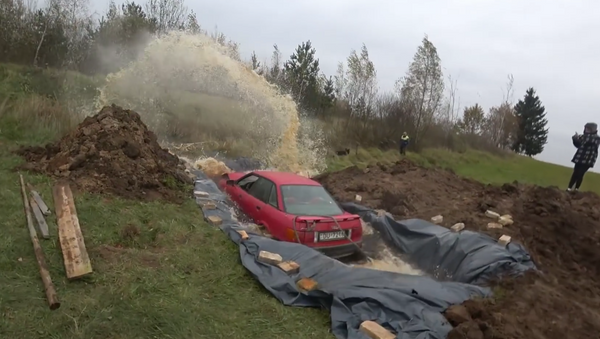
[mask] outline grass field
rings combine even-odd
[[[420,153],[407,153],[408,158],[424,166],[435,166],[449,169],[462,176],[471,178],[485,183],[496,184],[501,184],[515,181],[543,186],[556,186],[562,189],[566,188],[572,172],[572,168],[562,166],[539,161],[527,157],[510,154],[499,156],[479,151],[469,150],[463,153],[458,153],[440,149],[427,149]],[[338,170],[355,164],[360,167],[379,162],[390,164],[400,159],[398,151],[383,151],[376,149],[359,149],[358,152],[352,151],[350,155],[346,157],[332,158],[329,163],[329,170]],[[588,172],[585,177],[582,190],[592,191],[600,194],[600,173]]]
[[[181,206],[158,203],[142,203],[100,196],[76,195],[77,209],[95,273],[89,279],[78,282],[66,282],[60,250],[56,240],[41,241],[62,303],[61,308],[55,311],[48,310],[26,226],[19,186],[18,174],[11,169],[23,161],[9,152],[22,144],[43,144],[54,139],[78,123],[64,107],[39,91],[52,85],[36,79],[35,75],[10,67],[3,69],[0,64],[0,72],[10,73],[11,84],[0,82],[0,224],[3,233],[0,242],[0,337],[5,338],[245,338],[278,339],[333,338],[329,331],[329,317],[325,310],[284,307],[255,282],[240,264],[238,249],[219,231],[205,224],[199,208],[191,201]],[[459,174],[490,183],[502,183],[516,180],[535,184],[564,186],[570,175],[570,169],[512,155],[499,157],[471,150],[461,154],[440,150],[426,150],[421,154],[408,153],[409,158],[424,165],[450,168]],[[361,166],[378,162],[390,163],[399,159],[397,152],[361,149],[347,157],[330,159],[329,170],[336,170],[355,164]],[[51,181],[48,177],[25,174],[26,179],[40,190],[50,206]],[[600,175],[591,172],[585,179],[584,188],[600,193]],[[49,216],[50,232],[56,237],[56,222]],[[25,91],[14,89],[24,83],[29,84]],[[2,100],[3,95],[11,98],[10,103]]]

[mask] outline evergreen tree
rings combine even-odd
[[[518,122],[515,141],[512,146],[512,150],[518,153],[524,154],[530,157],[541,153],[547,141],[548,132],[545,108],[533,88],[529,88],[526,93],[523,99],[516,104],[514,109]]]
[[[312,46],[311,42],[307,41],[299,45],[291,56],[289,60],[284,63],[285,80],[285,84],[295,100],[302,109],[312,111],[318,107],[320,103],[320,97],[319,74],[320,70],[319,61],[316,57],[316,50]]]

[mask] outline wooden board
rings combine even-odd
[[[49,233],[49,229],[46,221],[40,207],[37,203],[35,199],[36,198],[31,197],[29,200],[30,206],[33,212],[33,213],[38,225],[38,227],[44,239],[49,239],[50,237]]]
[[[86,249],[77,214],[73,198],[72,192],[68,183],[63,182],[55,185],[53,189],[53,195],[57,221],[59,238],[62,251],[67,278],[71,279],[80,277],[92,273],[91,263]]]
[[[33,186],[28,183],[27,186],[30,191],[31,196],[34,198],[40,209],[42,213],[46,216],[50,215],[50,210],[43,200],[38,192]]]

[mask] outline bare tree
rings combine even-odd
[[[405,77],[397,81],[396,85],[400,94],[401,99],[406,102],[415,109],[414,116],[414,134],[415,145],[420,139],[427,131],[434,121],[436,115],[439,111],[444,92],[445,87],[441,65],[441,61],[438,55],[436,47],[430,42],[427,36],[425,36],[415,55],[407,73]]]
[[[460,99],[457,95],[458,89],[457,83],[457,79],[453,79],[451,75],[449,75],[448,78],[449,85],[448,90],[448,95],[439,115],[438,120],[441,126],[446,138],[448,138],[455,129],[456,124],[459,118],[460,112]]]
[[[336,74],[334,77],[335,81],[335,89],[336,97],[339,98],[343,98],[347,82],[346,79],[344,64],[343,62],[339,62],[338,65],[337,69]]]
[[[377,83],[377,74],[373,62],[370,60],[368,50],[365,44],[363,44],[359,55],[354,49],[347,59],[347,68],[345,74],[345,92],[343,96],[347,101],[350,106],[362,112],[363,118],[365,113],[373,110],[374,101],[378,92]]]
[[[516,119],[512,102],[514,93],[513,89],[514,79],[512,75],[508,75],[508,79],[506,88],[503,94],[503,101],[499,106],[491,108],[486,120],[486,133],[490,141],[497,147],[505,149],[510,146],[515,135]]]

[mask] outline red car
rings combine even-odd
[[[316,181],[292,173],[265,171],[256,171],[248,173],[231,173],[223,175],[219,183],[220,188],[237,204],[241,211],[248,215],[256,223],[265,227],[275,239],[290,242],[298,242],[320,251],[329,256],[336,258],[348,256],[360,251],[362,244],[362,229],[360,216],[343,211],[326,190]]]

